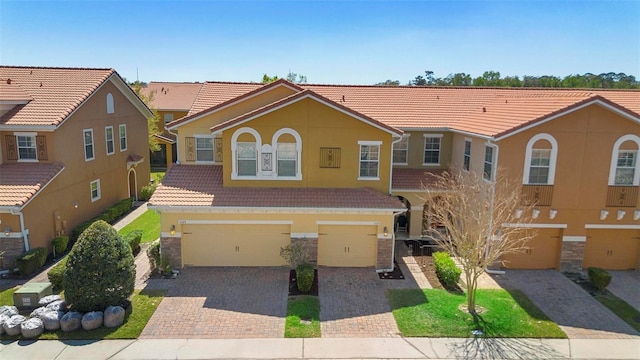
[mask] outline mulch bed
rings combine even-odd
[[[316,268],[314,271],[314,278],[310,292],[306,292],[306,293],[299,291],[296,280],[296,273],[294,269],[291,269],[289,279],[289,296],[306,295],[318,296],[318,272]]]
[[[423,256],[412,256],[415,260],[420,266],[423,273],[431,285],[435,289],[446,289],[441,283],[436,273],[435,268],[432,257],[433,256],[427,255]]]
[[[379,272],[378,274],[380,279],[386,279],[384,280],[391,279],[396,279],[394,280],[404,279],[404,276],[401,269],[398,265],[397,261],[394,258],[394,271],[390,272]]]
[[[572,281],[581,287],[592,296],[601,295],[605,295],[610,292],[606,289],[601,293],[596,287],[592,285],[588,279],[584,274],[575,272],[563,272],[563,276],[564,275]]]

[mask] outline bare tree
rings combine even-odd
[[[435,177],[435,185],[424,189],[426,202],[425,206],[429,206],[430,222],[437,224],[447,230],[440,232],[433,231],[429,236],[461,264],[465,279],[468,311],[472,314],[476,314],[476,293],[479,277],[485,272],[487,267],[501,262],[503,255],[523,251],[525,243],[534,236],[534,231],[521,225],[530,223],[533,205],[523,204],[520,196],[521,185],[499,176],[495,181],[488,181],[476,172],[446,172],[441,175],[429,175]],[[518,226],[509,226],[517,222]]]
[[[156,135],[163,134],[158,125],[160,121],[160,116],[157,110],[153,105],[154,95],[155,97],[155,91],[151,91],[146,94],[142,91],[144,87],[142,82],[137,81],[131,84],[132,89],[136,94],[147,106],[151,110],[152,114],[151,116],[147,118],[149,148],[151,152],[160,150],[160,145]]]

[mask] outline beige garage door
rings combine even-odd
[[[182,248],[184,266],[275,266],[286,265],[286,261],[279,255],[281,247],[287,246],[290,242],[290,225],[223,225],[183,225]]]
[[[377,226],[361,225],[323,225],[319,226],[318,247],[318,265],[337,267],[367,267],[376,265],[377,245]]]
[[[619,270],[636,269],[638,265],[639,255],[640,230],[589,229],[587,232],[587,238],[585,248],[585,255],[583,263],[583,268],[594,267],[598,267],[613,270]]]
[[[556,269],[559,265],[559,260],[561,249],[561,245],[562,229],[536,229],[535,237],[526,243],[524,251],[519,253],[506,255],[504,258],[505,262],[505,267],[515,269]]]

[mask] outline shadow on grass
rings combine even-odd
[[[463,359],[536,359],[567,358],[566,354],[561,353],[552,347],[544,343],[540,340],[534,339],[502,338],[492,338],[480,336],[453,343],[449,346],[450,353],[456,358]]]

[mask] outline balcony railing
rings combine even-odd
[[[639,186],[609,186],[608,189],[606,205],[608,207],[635,207],[638,200]]]
[[[551,206],[552,199],[553,195],[553,185],[523,185],[521,197],[522,197],[522,203],[526,205]]]

